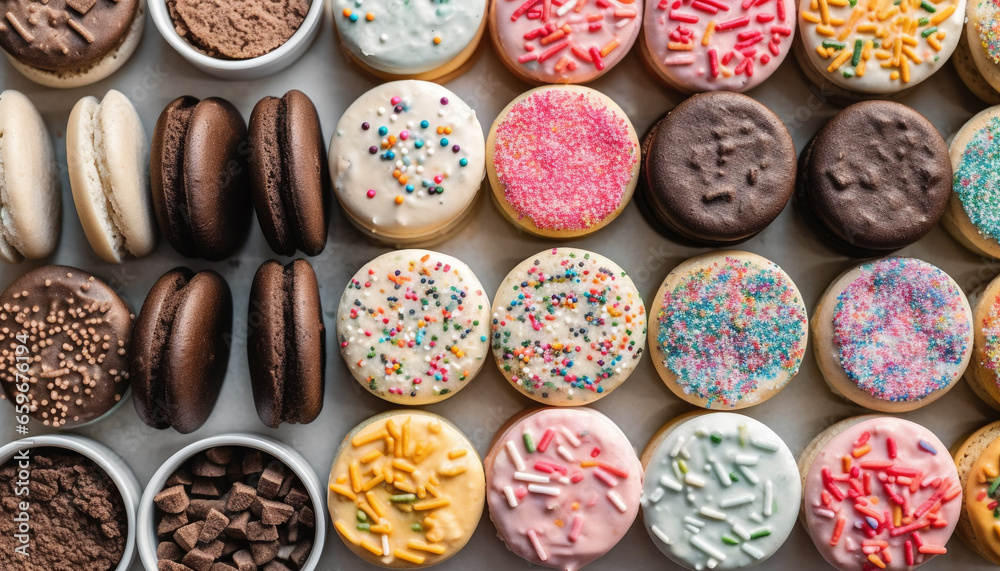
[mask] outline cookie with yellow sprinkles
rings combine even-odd
[[[800,44],[796,49],[800,63],[810,80],[822,87],[829,86],[836,97],[842,89],[852,99],[891,94],[919,84],[941,68],[955,50],[962,32],[966,1],[959,0],[801,0],[799,14]]]

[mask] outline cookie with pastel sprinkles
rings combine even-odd
[[[801,499],[801,485],[795,458],[780,437],[766,425],[742,414],[694,412],[674,418],[656,433],[641,456],[644,469],[642,508],[644,526],[656,546],[675,563],[693,571],[705,569],[731,570],[747,568],[764,562],[781,547],[796,523]]]
[[[972,391],[994,409],[1000,410],[1000,278],[994,278],[979,294],[973,310],[974,349],[965,377]]]
[[[605,74],[624,58],[638,37],[643,19],[643,1],[637,0],[505,0],[491,2],[489,18],[491,37],[502,62],[522,80],[536,84],[587,83]]]
[[[476,205],[485,172],[485,146],[483,132],[475,111],[448,89],[431,82],[409,80],[382,84],[364,94],[350,106],[341,118],[331,139],[329,159],[335,194],[347,218],[370,237],[390,245],[427,246],[445,239],[462,227]]]
[[[844,0],[800,0],[798,17],[801,42],[795,46],[796,56],[807,77],[826,91],[855,100],[893,94],[924,81],[944,65],[955,50],[963,30],[966,0],[942,0],[938,2],[927,0],[874,0],[867,2]]]
[[[337,336],[342,356],[355,379],[374,395],[396,404],[423,405],[441,401],[466,386],[481,368],[489,353],[490,300],[482,285],[469,267],[452,256],[425,250],[399,250],[382,255],[362,267],[351,280],[342,296],[337,315]]]
[[[992,105],[1000,104],[1000,32],[1000,3],[995,0],[966,0],[966,22],[960,43],[954,55],[956,69],[961,79],[978,98]]]
[[[977,254],[1000,259],[1000,148],[997,144],[997,139],[1000,135],[1000,106],[994,106],[982,111],[967,122],[953,137],[949,150],[954,173],[952,181],[952,192],[942,221],[945,228],[963,245]]]
[[[605,396],[626,380],[641,359],[647,326],[644,305],[632,280],[617,264],[599,254],[575,248],[553,248],[526,259],[509,273],[500,286],[493,302],[491,346],[499,368],[514,388],[530,398],[547,405],[570,406],[587,404]]]
[[[536,235],[552,238],[571,238],[585,235],[603,228],[619,215],[632,197],[638,181],[640,162],[640,146],[636,132],[624,111],[608,97],[592,89],[579,86],[546,86],[531,90],[518,97],[501,112],[493,124],[487,139],[487,171],[496,203],[507,219],[520,228]]]
[[[739,409],[762,403],[775,395],[797,374],[806,349],[808,333],[807,312],[797,287],[780,267],[763,257],[747,252],[731,250],[708,253],[689,259],[670,272],[659,289],[650,309],[649,346],[657,371],[668,387],[680,398],[697,406],[713,409]]]
[[[386,81],[405,79],[436,80],[443,82],[464,72],[471,64],[486,29],[487,0],[332,0],[332,8],[339,45],[348,57],[367,71]]]
[[[946,545],[959,520],[962,503],[962,489],[955,466],[946,446],[928,429],[911,421],[889,416],[866,415],[841,420],[817,435],[801,454],[798,463],[802,480],[803,507],[800,518],[817,549],[829,564],[840,571],[864,571],[878,569],[913,569],[950,550]]]
[[[927,262],[912,258],[888,257],[851,268],[836,279],[825,292],[814,310],[812,319],[813,349],[821,372],[833,392],[860,406],[883,412],[905,412],[927,405],[944,395],[964,374],[973,351],[973,330],[972,313],[965,295],[955,281],[940,269]]]

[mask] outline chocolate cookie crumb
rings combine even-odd
[[[168,9],[176,31],[183,38],[208,56],[224,59],[249,59],[269,53],[284,44],[295,32],[303,22],[310,7],[309,0],[279,0],[273,1],[251,0],[167,0]]]

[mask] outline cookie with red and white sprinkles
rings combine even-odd
[[[503,62],[513,73],[529,83],[585,83],[600,77],[624,58],[638,37],[642,21],[643,5],[641,0],[497,0],[491,3],[490,16],[490,29],[494,45]]]
[[[754,88],[770,76],[782,62],[790,49],[795,32],[795,6],[792,0],[646,0],[646,11],[643,24],[644,34],[641,51],[649,68],[667,85],[682,92],[729,91],[743,92]]]
[[[518,391],[541,403],[562,406],[583,405],[601,398],[625,381],[638,363],[642,354],[646,332],[646,316],[643,303],[633,282],[617,264],[596,253],[574,248],[552,248],[529,258],[512,270],[501,284],[493,303],[492,338],[493,352],[501,371]]]
[[[618,216],[631,199],[638,181],[640,150],[637,134],[623,110],[606,96],[592,89],[578,86],[547,86],[528,91],[509,104],[495,120],[487,140],[487,171],[497,204],[509,220],[529,233],[552,238],[569,238],[582,236],[603,228]]]

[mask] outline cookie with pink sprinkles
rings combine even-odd
[[[965,372],[973,351],[973,315],[965,295],[955,281],[942,270],[925,261],[903,257],[888,257],[853,267],[833,281],[820,300],[812,316],[813,349],[821,372],[833,392],[861,406],[878,411],[895,413],[913,410],[935,401],[952,388]]]
[[[495,120],[486,143],[487,171],[496,203],[508,219],[522,229],[536,235],[553,238],[573,238],[589,234],[606,226],[620,214],[633,195],[639,177],[640,147],[637,135],[625,112],[608,97],[593,89],[570,85],[540,87],[524,93],[507,106]]]

